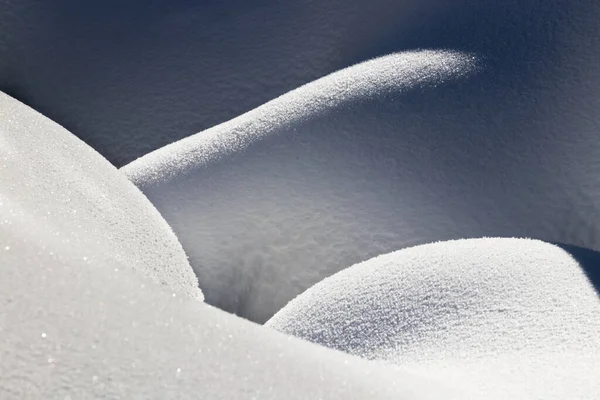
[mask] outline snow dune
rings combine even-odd
[[[482,1],[448,0],[301,0],[281,2],[234,0],[209,1],[165,0],[119,2],[59,0],[48,2],[37,0],[0,0],[0,89],[38,110],[72,131],[119,167],[155,149],[235,117],[302,85],[353,64],[390,53],[415,49],[452,49],[485,55],[520,76],[516,81],[509,73],[498,76],[510,96],[537,86],[566,101],[563,117],[588,114],[584,109],[597,109],[598,82],[584,71],[597,64],[600,51],[600,37],[598,33],[599,3],[595,0],[488,0]],[[569,83],[558,92],[552,88],[556,79]],[[488,125],[499,124],[498,117],[488,120]],[[523,119],[528,122],[527,111],[523,109]],[[593,122],[586,116],[582,123]],[[539,111],[545,106],[538,101]]]
[[[22,250],[16,260],[35,260],[43,254],[44,261],[39,268],[47,268],[51,275],[53,260],[65,260],[84,269],[102,259],[108,265],[124,265],[168,286],[173,292],[203,299],[197,280],[177,239],[170,228],[154,207],[137,188],[99,154],[63,128],[35,111],[0,92],[0,230],[2,261],[2,268],[17,268],[20,263],[12,264],[4,258]],[[15,248],[19,244],[31,243],[33,247],[29,251]]]
[[[204,1],[176,0],[129,1],[125,2],[97,0],[78,1],[0,0],[0,88],[66,127],[119,167],[155,149],[235,117],[301,85],[349,65],[405,47],[397,43],[425,25],[428,19],[446,14],[454,6],[443,0],[333,0],[322,2],[307,0],[276,2],[236,0]]]
[[[104,159],[61,127],[2,93],[0,97],[0,353],[0,399],[167,399],[239,399],[243,398],[284,399],[329,398],[352,399],[436,399],[451,392],[451,398],[462,399],[465,393],[435,379],[374,363],[289,337],[218,310],[198,300],[201,296],[196,279],[175,237],[159,214],[136,188]]]
[[[471,55],[447,51],[421,51],[396,54],[362,63],[313,82],[233,120],[147,155],[122,169],[142,190],[168,220],[185,248],[209,304],[260,322],[265,321],[295,295],[326,276],[365,257],[407,240],[414,228],[405,218],[413,219],[419,215],[411,204],[419,194],[412,182],[422,180],[412,172],[419,173],[410,138],[400,133],[386,114],[397,109],[414,96],[434,91],[437,86],[463,79],[478,70],[477,60]],[[435,214],[436,230],[441,218]],[[433,191],[442,191],[432,182]]]
[[[415,373],[370,362],[293,338],[218,310],[187,296],[173,296],[172,290],[133,272],[128,265],[113,260],[108,254],[96,257],[85,266],[75,258],[82,249],[69,248],[46,232],[28,235],[27,241],[13,240],[9,251],[1,250],[0,303],[2,307],[0,322],[2,361],[0,365],[0,398],[8,400],[25,399],[240,399],[247,398],[274,399],[432,399],[446,398],[461,399],[469,395],[468,388],[455,388],[451,384]],[[0,238],[3,246],[7,239],[4,232]],[[49,248],[56,250],[56,257],[49,254]]]
[[[454,382],[464,382],[476,387],[482,398],[500,392],[511,398],[592,399],[600,393],[600,384],[596,378],[600,361],[600,281],[590,281],[588,274],[597,274],[600,263],[600,253],[587,251],[587,262],[581,263],[561,247],[535,240],[494,238],[442,242],[423,245],[383,255],[353,266],[324,280],[293,300],[265,324],[269,327],[317,343],[369,359],[382,360]]]
[[[518,57],[430,50],[398,53],[347,68],[301,87],[235,119],[155,151],[121,169],[146,194],[175,231],[189,257],[209,304],[263,323],[293,297],[324,278],[348,266],[383,253],[433,241],[485,236],[528,237],[600,250],[600,231],[592,215],[600,215],[600,142],[597,138],[600,122],[597,111],[600,89],[600,69],[579,46],[591,24],[585,19],[577,30],[562,25],[563,34],[551,43],[538,30],[537,15],[525,49],[517,40],[511,56],[525,52]]]

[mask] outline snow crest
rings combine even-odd
[[[346,399],[436,399],[450,390],[454,399],[464,398],[463,389],[458,390],[436,379],[370,362],[287,336],[215,309],[198,300],[202,296],[195,277],[176,238],[159,214],[133,184],[93,150],[58,125],[6,95],[0,94],[0,334],[0,399],[239,399],[246,398],[279,399],[333,398]]]
[[[593,377],[600,362],[600,304],[597,293],[581,264],[566,251],[558,246],[535,240],[498,238],[484,238],[433,243],[386,254],[353,266],[324,280],[293,300],[266,323],[268,327],[332,348],[369,359],[382,360],[453,381],[469,382],[483,394],[507,392],[518,398],[591,398],[600,391],[600,385]],[[599,252],[592,267],[597,269],[600,261]]]
[[[123,265],[142,273],[167,286],[175,292],[203,299],[197,280],[175,235],[156,209],[131,182],[94,150],[60,126],[26,106],[0,92],[0,242],[7,253],[20,242],[32,243],[32,250],[23,252],[14,264],[2,261],[2,268],[18,268],[23,259],[35,259],[42,255],[52,266],[52,259],[67,259],[84,268],[99,259],[116,266]]]
[[[405,193],[406,181],[392,182],[403,167],[405,151],[412,151],[396,127],[379,114],[390,112],[418,93],[431,93],[436,87],[467,78],[478,70],[479,64],[473,55],[449,51],[418,51],[395,54],[373,60],[342,70],[297,89],[233,120],[170,145],[137,160],[122,169],[158,208],[178,235],[200,280],[207,302],[255,321],[264,322],[295,295],[359,257],[370,256],[386,248],[385,243],[398,240],[398,233],[392,226],[380,237],[364,231],[382,220],[391,221],[388,213],[403,205],[395,199],[396,207],[389,203],[395,192]]]
[[[208,303],[258,322],[264,322],[296,295],[343,268],[384,253],[434,241],[486,236],[527,237],[600,250],[600,231],[589,215],[599,215],[600,145],[594,99],[590,94],[575,113],[572,101],[551,93],[574,93],[573,75],[562,70],[545,71],[533,83],[498,59],[450,51],[416,51],[390,55],[350,67],[299,88],[237,118],[146,155],[121,169],[149,198],[176,232],[200,281]],[[595,65],[583,62],[576,75],[595,83]],[[565,51],[578,44],[564,44]],[[541,59],[530,65],[540,68]]]

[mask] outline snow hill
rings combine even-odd
[[[269,327],[332,348],[370,359],[386,361],[434,376],[440,376],[477,387],[482,398],[502,392],[509,398],[592,399],[600,392],[600,384],[596,378],[600,361],[600,321],[599,282],[600,252],[576,251],[535,240],[498,238],[487,238],[442,242],[418,246],[377,257],[346,269],[322,281],[293,300],[265,324]]]
[[[155,149],[233,118],[302,85],[338,70],[372,58],[399,51],[443,48],[481,54],[500,63],[509,74],[499,74],[509,96],[534,88],[548,90],[548,96],[565,99],[563,118],[587,115],[586,110],[597,110],[597,80],[586,73],[596,67],[600,46],[598,31],[598,2],[594,0],[492,0],[478,1],[456,0],[347,0],[270,2],[241,0],[199,1],[182,0],[78,1],[0,0],[0,88],[66,127],[119,167]],[[526,122],[537,118],[531,103],[520,102],[514,105],[524,107],[520,119]],[[570,83],[557,90],[551,88],[557,74]],[[507,114],[501,122],[498,116],[487,121],[491,127],[516,117]],[[561,128],[549,123],[549,128],[560,132]],[[580,123],[592,124],[588,115]],[[546,107],[538,101],[538,112]],[[551,115],[559,109],[546,109]]]
[[[506,41],[507,53],[467,53],[433,50],[397,53],[344,69],[295,90],[237,118],[146,155],[121,169],[151,200],[176,232],[199,278],[208,303],[262,323],[296,295],[322,279],[350,265],[387,252],[434,241],[486,236],[529,237],[600,250],[600,233],[594,215],[600,215],[600,142],[597,134],[600,128],[600,65],[590,58],[596,49],[581,49],[581,43],[596,40],[597,20],[578,19],[579,25],[559,25],[555,36],[541,35],[537,13],[527,28],[527,42]]]
[[[142,193],[113,166],[95,151],[63,128],[35,111],[0,92],[0,228],[2,268],[15,268],[25,260],[41,260],[38,267],[51,281],[53,260],[62,260],[86,269],[100,262],[117,267],[123,265],[167,286],[174,292],[199,299],[203,298],[197,280],[177,239],[168,225]],[[16,252],[17,264],[13,265],[3,258]]]
[[[454,52],[421,51],[391,55],[351,67],[302,87],[234,120],[145,156],[122,169],[155,205],[173,228],[189,256],[208,303],[258,322],[265,321],[295,295],[332,273],[364,257],[376,254],[414,237],[414,229],[434,220],[433,228],[437,232],[444,217],[436,213],[426,222],[415,208],[415,204],[422,204],[425,189],[440,194],[450,185],[438,186],[427,176],[433,172],[428,160],[409,157],[419,140],[396,132],[390,112],[402,107],[409,98],[435,92],[436,86],[459,80],[476,71],[477,63],[473,56]]]

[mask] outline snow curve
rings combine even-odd
[[[457,388],[449,382],[364,360],[290,337],[223,312],[187,296],[174,296],[171,288],[157,284],[144,275],[136,274],[128,265],[114,259],[110,254],[99,254],[84,266],[71,254],[89,254],[90,248],[69,246],[69,251],[59,251],[64,245],[60,237],[30,233],[25,240],[13,240],[8,250],[3,246],[13,237],[0,230],[0,273],[1,334],[0,398],[8,400],[28,398],[41,399],[240,399],[244,398],[277,399],[381,399],[432,400],[442,398],[461,399],[470,394],[468,388]]]
[[[296,294],[359,257],[364,257],[386,246],[364,230],[380,219],[390,221],[388,213],[400,206],[388,203],[393,190],[404,192],[402,179],[389,185],[404,166],[405,153],[413,146],[386,121],[377,122],[380,113],[400,106],[415,93],[430,93],[438,86],[465,78],[476,71],[479,66],[474,56],[450,51],[421,51],[396,54],[372,60],[337,72],[291,92],[231,121],[147,155],[121,169],[151,200],[169,222],[183,244],[209,303],[262,323]],[[397,233],[390,226],[387,240],[397,241]],[[369,127],[373,129],[372,135],[356,135]]]
[[[0,92],[0,222],[0,235],[3,252],[1,264],[3,268],[18,268],[23,259],[36,258],[37,254],[26,251],[12,263],[4,258],[18,242],[39,242],[37,250],[45,252],[51,258],[70,260],[83,268],[100,258],[116,266],[123,264],[169,287],[172,291],[199,299],[203,298],[198,282],[176,237],[165,221],[144,195],[113,166],[95,151],[63,128],[35,111]]]
[[[8,400],[26,398],[47,399],[166,399],[235,399],[244,398],[279,399],[333,398],[346,399],[436,399],[450,392],[455,399],[465,398],[464,390],[442,381],[364,360],[289,337],[215,309],[198,300],[201,296],[195,277],[178,242],[166,223],[138,189],[97,153],[58,125],[4,94],[0,94],[0,342],[0,398]]]
[[[387,252],[434,241],[486,236],[527,237],[600,250],[600,230],[591,216],[600,214],[600,143],[597,139],[600,120],[596,111],[600,97],[600,68],[580,43],[596,37],[588,22],[575,27],[564,23],[562,36],[549,36],[529,31],[528,51],[516,58],[489,57],[448,51],[405,52],[380,58],[337,72],[291,92],[237,118],[142,157],[122,169],[151,200],[176,232],[201,282],[208,303],[258,322],[264,322],[301,291],[347,266]],[[517,40],[513,52],[525,51]]]
[[[268,327],[326,346],[366,358],[385,361],[451,380],[469,382],[483,394],[504,392],[512,398],[593,398],[600,390],[600,385],[593,377],[600,361],[600,305],[597,289],[589,279],[583,265],[561,247],[536,240],[500,238],[484,238],[427,244],[383,255],[353,266],[324,280],[293,300],[266,323]],[[593,267],[596,271],[600,265],[600,253],[596,253]]]

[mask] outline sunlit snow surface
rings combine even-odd
[[[0,93],[0,399],[174,398],[205,399],[598,399],[600,362],[599,271],[600,159],[600,2],[595,0],[379,1],[302,1],[269,5],[246,1],[194,2],[173,0],[129,3],[14,1],[0,0],[0,87],[55,117],[118,165],[162,144],[243,112],[293,88],[298,88],[230,121],[142,157],[122,170],[148,197],[150,201],[103,158],[58,125]],[[485,236],[530,237],[579,247],[520,239],[444,240]],[[262,327],[205,304],[192,265],[208,303],[268,325]]]
[[[466,388],[455,389],[450,381],[446,384],[435,379],[369,362],[292,338],[213,308],[187,296],[173,296],[172,291],[132,272],[125,264],[112,262],[109,258],[96,258],[85,266],[71,258],[79,250],[65,248],[44,234],[45,244],[61,251],[62,256],[53,258],[47,255],[34,239],[14,241],[9,252],[1,252],[0,313],[0,398],[4,400],[35,399],[257,399],[417,399],[464,398]]]
[[[466,394],[434,379],[372,363],[290,337],[230,315],[198,301],[201,297],[196,280],[175,237],[156,211],[131,183],[95,152],[62,128],[31,109],[2,94],[0,103],[0,400],[25,399],[314,399],[323,398],[358,399],[436,399],[451,393],[453,398],[462,399]]]
[[[600,299],[587,273],[597,273],[600,257],[595,253],[594,271],[588,271],[566,251],[557,246],[535,240],[494,238],[451,241],[419,246],[380,256],[342,271],[314,286],[292,301],[267,322],[267,326],[326,346],[371,359],[383,360],[434,376],[443,376],[454,382],[462,381],[478,388],[482,397],[502,393],[508,398],[592,399],[600,395],[600,382],[597,378],[600,365]]]
[[[479,64],[473,55],[445,51],[422,51],[390,55],[348,68],[302,87],[233,120],[149,154],[122,169],[144,192],[170,223],[185,248],[209,303],[262,323],[295,295],[321,279],[363,257],[379,252],[392,243],[408,239],[397,233],[412,229],[404,219],[410,210],[413,219],[417,214],[409,208],[395,216],[415,189],[407,185],[413,177],[400,177],[413,170],[402,171],[404,162],[416,161],[405,156],[413,151],[386,118],[379,119],[387,104],[398,104],[398,99],[419,92],[430,92],[447,81],[455,81],[476,72]]]
[[[582,63],[575,73],[559,62],[546,64],[546,72],[533,80],[512,72],[508,63],[476,55],[445,51],[418,51],[394,54],[344,69],[297,89],[235,119],[148,154],[122,169],[156,206],[174,230],[190,258],[208,303],[258,322],[264,322],[294,296],[337,271],[380,254],[434,241],[485,236],[524,236],[600,250],[600,233],[593,216],[600,215],[600,142],[597,134],[600,125],[590,97],[562,98],[579,86],[575,75],[596,85],[594,65]],[[582,105],[574,112],[573,103]]]
[[[85,269],[92,263],[102,260],[107,265],[121,266],[138,271],[169,287],[175,292],[203,299],[195,276],[178,241],[168,225],[148,200],[103,157],[63,128],[35,111],[0,92],[0,250],[3,254],[0,260],[3,268],[15,267],[26,260],[38,260],[40,268],[51,268],[56,260],[68,261]],[[15,253],[18,261],[14,266],[5,260],[6,255]]]

